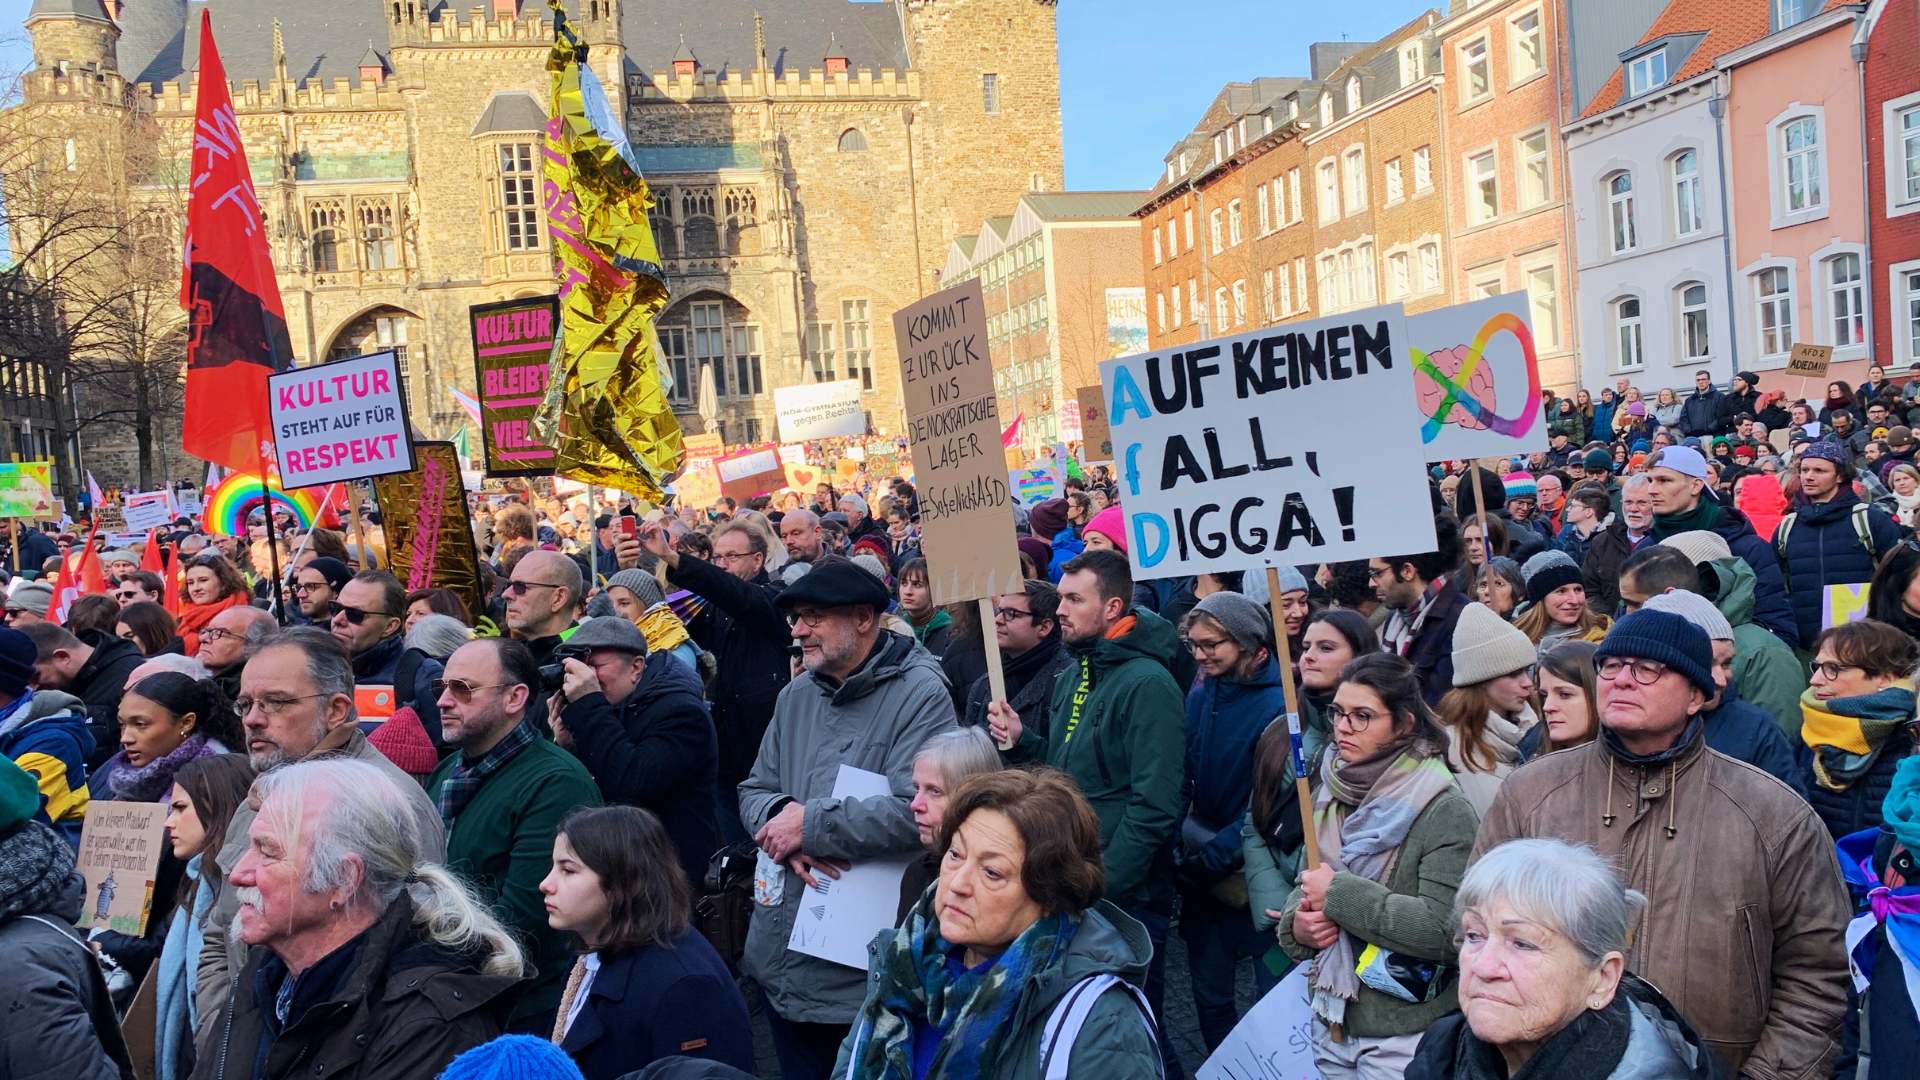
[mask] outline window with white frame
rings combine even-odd
[[[1611,251],[1615,254],[1629,252],[1637,246],[1637,236],[1634,215],[1634,202],[1633,181],[1630,173],[1623,171],[1613,174],[1607,181],[1609,228]]]
[[[1247,285],[1244,279],[1234,281],[1231,291],[1234,326],[1241,326],[1245,324],[1247,319]]]
[[[1627,63],[1627,96],[1632,97],[1644,94],[1663,85],[1667,79],[1667,57],[1665,49],[1661,48],[1632,59]]]
[[[1611,311],[1614,334],[1616,368],[1622,370],[1637,369],[1644,366],[1644,341],[1640,299],[1634,297],[1625,297],[1612,302]]]
[[[1404,197],[1404,179],[1401,159],[1397,157],[1386,162],[1384,169],[1385,202],[1390,205],[1400,202]]]
[[[1412,156],[1413,186],[1416,194],[1431,192],[1433,188],[1430,147],[1422,146],[1415,149]]]
[[[1323,309],[1333,309],[1339,307],[1341,302],[1339,298],[1336,278],[1337,268],[1336,257],[1328,252],[1319,256],[1317,263],[1317,287]]]
[[[1411,291],[1410,261],[1407,251],[1397,251],[1389,254],[1387,272],[1387,300],[1393,300],[1408,296]]]
[[[1901,208],[1902,213],[1920,209],[1920,95],[1910,95],[1888,104],[1886,116],[1886,159],[1889,202],[1892,208]]]
[[[1339,218],[1339,201],[1337,171],[1335,162],[1329,159],[1324,161],[1317,167],[1318,189],[1317,210],[1319,221],[1324,224]]]
[[[1496,154],[1490,150],[1470,157],[1467,162],[1468,205],[1470,222],[1477,225],[1494,220],[1499,214],[1499,199]]]
[[[1242,202],[1238,199],[1234,199],[1228,205],[1228,243],[1230,247],[1240,244],[1243,239],[1243,225]]]
[[[1278,314],[1284,316],[1290,314],[1293,309],[1293,296],[1289,268],[1283,263],[1277,270],[1276,275]]]
[[[1188,308],[1190,320],[1196,323],[1203,322],[1203,311],[1198,292],[1197,279],[1189,278],[1187,283],[1188,297]]]
[[[1349,113],[1356,111],[1361,107],[1362,99],[1362,81],[1357,74],[1349,78],[1346,85],[1346,108]]]
[[[1894,271],[1894,280],[1897,294],[1892,309],[1895,321],[1894,332],[1905,350],[1905,359],[1909,362],[1920,362],[1920,264],[1911,264],[1906,267],[1897,267]]]
[[[1702,189],[1698,152],[1690,148],[1672,156],[1671,167],[1675,230],[1676,236],[1688,236],[1700,231],[1704,224]]]
[[[1365,153],[1363,148],[1357,147],[1345,151],[1342,158],[1345,211],[1349,215],[1365,210],[1367,203],[1367,176],[1365,166]]]
[[[1559,335],[1559,313],[1556,266],[1550,264],[1526,270],[1525,279],[1532,322],[1532,336],[1537,347],[1552,348],[1557,346]]]
[[[1518,83],[1544,70],[1544,45],[1540,9],[1533,9],[1509,20],[1508,57],[1510,83]]]
[[[1525,210],[1539,206],[1548,201],[1550,194],[1548,131],[1542,129],[1519,137],[1516,139],[1518,202],[1520,209]]]
[[[1168,329],[1166,296],[1156,290],[1155,300],[1156,320],[1156,325],[1159,331],[1163,333]]]
[[[1358,279],[1358,300],[1365,302],[1373,302],[1377,299],[1378,287],[1378,278],[1375,247],[1372,242],[1363,242],[1359,247],[1356,254],[1356,272]]]
[[[1163,251],[1160,231],[1156,228],[1152,232],[1151,246],[1152,250],[1152,261],[1155,266],[1161,265],[1163,261]]]
[[[1439,251],[1437,243],[1428,242],[1420,245],[1417,250],[1420,289],[1423,293],[1437,290],[1440,286],[1440,272]]]
[[[1180,291],[1177,284],[1168,291],[1168,305],[1170,309],[1172,329],[1178,330],[1183,324],[1183,306],[1180,299]]]
[[[1303,219],[1301,185],[1302,180],[1300,169],[1296,167],[1289,170],[1287,176],[1289,217],[1291,221],[1297,223]]]
[[[1304,311],[1311,307],[1307,286],[1306,261],[1304,255],[1294,259],[1294,293],[1297,305],[1296,310]]]
[[[1689,282],[1675,289],[1675,298],[1679,321],[1679,352],[1682,363],[1698,362],[1708,359],[1711,354],[1711,345],[1707,287],[1703,282]]]
[[[1224,240],[1225,236],[1224,221],[1225,211],[1221,208],[1216,207],[1209,213],[1210,244],[1212,254],[1220,254],[1224,249]]]
[[[1269,205],[1269,188],[1263,184],[1256,187],[1256,235],[1265,236],[1271,229]]]
[[[1332,90],[1322,90],[1317,103],[1319,122],[1323,127],[1331,124],[1333,117],[1333,105]]]
[[[1490,63],[1488,41],[1484,36],[1463,44],[1459,48],[1463,80],[1461,95],[1461,105],[1475,104],[1491,95]]]
[[[1179,255],[1179,243],[1176,219],[1170,216],[1167,220],[1165,230],[1167,255],[1169,259]]]
[[[1794,118],[1781,125],[1778,131],[1782,185],[1781,210],[1786,214],[1803,213],[1823,207],[1825,174],[1819,120],[1811,115]]]
[[[1273,268],[1268,268],[1263,271],[1262,278],[1262,290],[1264,317],[1267,322],[1273,322],[1278,316],[1276,305],[1275,276]]]
[[[1404,87],[1424,77],[1424,57],[1422,44],[1416,41],[1401,46],[1398,54],[1399,84]]]
[[[1771,11],[1773,22],[1771,29],[1776,32],[1790,27],[1807,18],[1822,6],[1814,0],[1772,0]]]
[[[1861,256],[1854,253],[1843,253],[1824,260],[1822,272],[1826,291],[1826,311],[1832,331],[1831,344],[1838,348],[1864,345],[1866,340],[1865,287]]]
[[[988,114],[999,114],[1001,100],[999,78],[998,73],[984,73],[982,77],[982,93],[983,111]]]
[[[1794,339],[1794,303],[1789,270],[1783,267],[1767,267],[1753,274],[1752,285],[1757,312],[1760,350],[1762,355],[1775,356],[1787,354]]]
[[[1357,303],[1361,295],[1358,277],[1355,252],[1351,249],[1340,252],[1337,257],[1338,277],[1336,292],[1343,306]]]
[[[1497,271],[1489,275],[1477,277],[1470,281],[1468,290],[1470,299],[1485,299],[1495,297],[1503,291],[1503,283],[1500,275]]]
[[[1193,207],[1188,207],[1183,214],[1184,249],[1190,251],[1195,247],[1195,216]]]
[[[500,144],[498,178],[501,194],[499,217],[503,246],[510,251],[532,250],[540,246],[539,219],[542,215],[536,192],[540,174],[532,143]]]
[[[1214,322],[1209,332],[1217,334],[1225,330],[1230,324],[1230,300],[1228,290],[1224,285],[1215,289],[1213,316]]]

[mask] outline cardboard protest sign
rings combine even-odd
[[[79,925],[86,927],[102,927],[135,937],[144,935],[152,904],[153,890],[166,842],[164,823],[169,809],[164,803],[92,800],[86,808],[76,867],[85,879],[86,897]]]
[[[673,488],[677,504],[703,508],[718,500],[722,494],[721,485],[711,458],[688,464],[674,481]]]
[[[725,454],[725,447],[720,435],[716,433],[705,433],[697,435],[683,435],[683,456],[685,461],[711,460]]]
[[[825,474],[819,466],[790,463],[784,465],[787,486],[804,494],[813,492],[817,484],[825,480]]]
[[[389,350],[312,366],[294,368],[269,376],[269,404],[281,483],[288,490],[409,471],[414,465],[410,440],[411,429],[396,354]]]
[[[742,502],[757,495],[771,492],[785,484],[786,475],[775,444],[768,443],[753,447],[743,448],[713,460],[722,494]]]
[[[554,472],[555,450],[534,436],[532,421],[545,395],[558,306],[557,296],[544,296],[469,307],[483,441],[484,473],[492,477],[543,475]]]
[[[851,485],[857,481],[862,462],[845,456],[835,459],[834,466],[834,478],[837,484],[841,486]]]
[[[1109,461],[1113,459],[1111,430],[1107,416],[1102,387],[1096,385],[1077,389],[1076,395],[1082,426],[1083,457],[1088,461]]]
[[[1388,305],[1105,362],[1101,365],[1135,577],[1142,580],[1222,570],[1349,560],[1377,555],[1431,550],[1435,535],[1401,308]],[[1356,418],[1366,418],[1365,433],[1355,432]]]
[[[179,514],[171,489],[158,491],[129,493],[125,496],[122,510],[125,523],[129,531],[143,533],[149,530],[168,526]]]
[[[844,436],[858,436],[866,434],[867,422],[861,399],[860,380],[849,379],[823,383],[804,383],[774,388],[773,394],[780,438],[788,442]]]
[[[413,471],[380,477],[373,482],[374,494],[380,507],[387,546],[387,567],[408,591],[443,586],[458,594],[475,618],[486,610],[486,598],[480,585],[479,564],[458,457],[452,442],[423,442],[414,445],[419,464]]]
[[[997,595],[1020,587],[1020,564],[1013,530],[1011,489],[1008,484],[1006,462],[979,280],[975,279],[928,297],[893,314],[902,372],[903,399],[922,514],[922,540],[935,604],[945,604]]]
[[[1827,585],[1823,591],[1822,604],[1822,630],[1869,618],[1870,583]]]
[[[1197,1080],[1318,1080],[1313,1047],[1314,1020],[1308,979],[1309,965],[1301,964],[1253,1006],[1194,1075]]]
[[[59,509],[51,490],[51,461],[46,461],[0,463],[0,516],[19,518],[46,518],[59,516]]]
[[[1528,293],[1514,292],[1406,317],[1407,349],[1419,414],[1424,461],[1529,453],[1548,450],[1548,431],[1542,408],[1542,386],[1538,357],[1531,332]]]
[[[1834,350],[1832,346],[1795,342],[1791,346],[1787,365],[1783,374],[1805,378],[1824,378],[1830,367]]]

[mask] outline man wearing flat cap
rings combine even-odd
[[[787,618],[805,670],[782,691],[750,775],[739,787],[740,817],[760,848],[755,877],[755,902],[742,966],[764,994],[782,1076],[828,1076],[865,992],[866,972],[788,949],[805,881],[837,877],[842,867],[875,858],[908,855],[920,849],[911,810],[913,758],[930,735],[956,727],[953,703],[938,661],[912,638],[885,630],[881,622],[891,597],[878,579],[843,557],[827,556],[775,601]],[[842,765],[886,776],[888,795],[837,798],[833,791]]]

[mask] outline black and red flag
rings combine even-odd
[[[291,342],[269,252],[263,217],[253,188],[239,128],[207,11],[201,19],[196,115],[191,162],[191,190],[185,243],[181,301],[190,319],[183,442],[185,451],[234,470],[259,472],[272,455],[267,376],[292,366]]]

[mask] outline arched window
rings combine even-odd
[[[1633,250],[1638,245],[1634,215],[1634,197],[1632,174],[1623,171],[1615,174],[1608,180],[1608,197],[1611,246],[1613,253],[1618,254]]]
[[[1692,282],[1681,285],[1676,291],[1682,361],[1699,361],[1707,359],[1711,354],[1708,308],[1708,290],[1702,282]]]
[[[1678,236],[1690,235],[1700,230],[1704,222],[1701,179],[1697,151],[1689,149],[1675,155],[1671,160],[1675,231]]]
[[[868,151],[868,142],[863,132],[855,128],[849,128],[841,133],[838,140],[838,151],[844,153]]]
[[[1635,297],[1624,297],[1611,304],[1616,344],[1616,362],[1619,369],[1624,370],[1644,367],[1644,343],[1640,300]]]
[[[667,215],[667,207],[657,203],[649,212],[649,223],[653,233],[658,253],[662,259],[669,259],[678,257],[678,243],[673,222]]]

